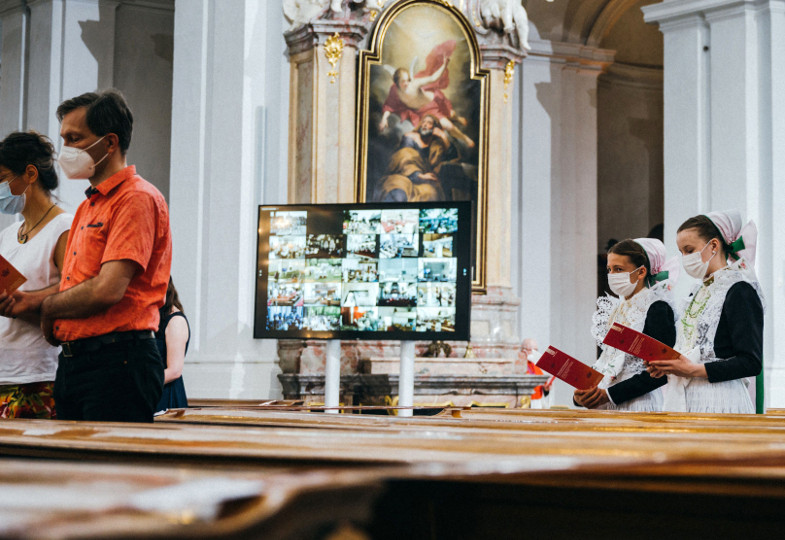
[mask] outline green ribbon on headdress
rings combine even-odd
[[[650,275],[648,279],[649,281],[649,286],[654,285],[655,283],[667,280],[669,276],[669,271],[665,270],[654,275]]]
[[[743,237],[739,237],[737,240],[729,244],[729,249],[731,252],[735,254],[745,249],[745,245],[743,239]]]
[[[653,276],[654,280],[657,282],[663,281],[668,279],[669,275],[669,271],[665,270],[660,272]]]

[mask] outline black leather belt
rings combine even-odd
[[[114,332],[98,336],[80,339],[68,342],[61,343],[63,357],[70,358],[76,355],[96,351],[107,345],[135,340],[143,340],[154,339],[154,332],[149,330],[137,331]]]

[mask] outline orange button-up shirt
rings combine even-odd
[[[138,271],[130,282],[122,300],[105,311],[83,319],[59,319],[55,321],[54,336],[61,341],[68,341],[120,331],[143,330],[157,330],[159,322],[159,308],[163,305],[170,275],[172,247],[168,208],[163,195],[151,184],[136,174],[135,166],[128,166],[99,184],[78,207],[68,238],[59,291],[64,291],[97,276],[103,264],[110,261],[129,260],[138,265]]]

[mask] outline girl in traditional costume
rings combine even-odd
[[[663,397],[659,388],[667,382],[667,378],[654,378],[647,371],[643,360],[601,343],[613,323],[619,323],[650,336],[670,346],[674,345],[676,339],[675,316],[676,311],[671,288],[678,276],[679,267],[676,258],[667,259],[665,247],[659,239],[640,238],[635,240],[628,239],[614,245],[608,252],[608,279],[610,288],[619,298],[608,295],[599,298],[594,316],[592,332],[603,352],[593,367],[605,375],[597,386],[587,390],[576,390],[574,396],[575,402],[588,408],[596,408],[650,412],[662,410]]]
[[[754,413],[755,409],[748,390],[746,378],[758,375],[762,368],[763,318],[763,295],[753,267],[758,229],[751,220],[743,229],[740,212],[733,210],[724,212],[714,212],[688,219],[678,228],[677,241],[686,273],[701,281],[689,297],[677,326],[676,350],[683,354],[677,359],[652,361],[648,370],[654,376],[667,375],[669,381],[665,391],[665,410],[710,413]]]

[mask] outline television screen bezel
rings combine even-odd
[[[471,254],[471,237],[472,201],[444,201],[440,202],[421,202],[397,204],[386,203],[270,204],[259,205],[257,220],[257,242],[254,326],[254,339],[320,339],[422,341],[444,340],[457,341],[468,341],[470,337],[470,321],[473,269]],[[458,209],[458,226],[453,243],[457,260],[455,303],[455,331],[409,331],[401,330],[379,331],[341,330],[325,331],[303,330],[266,330],[268,269],[269,265],[269,226],[262,222],[264,216],[270,211],[309,211],[322,210],[330,212],[339,212],[355,210],[385,210],[399,209],[454,208]]]

